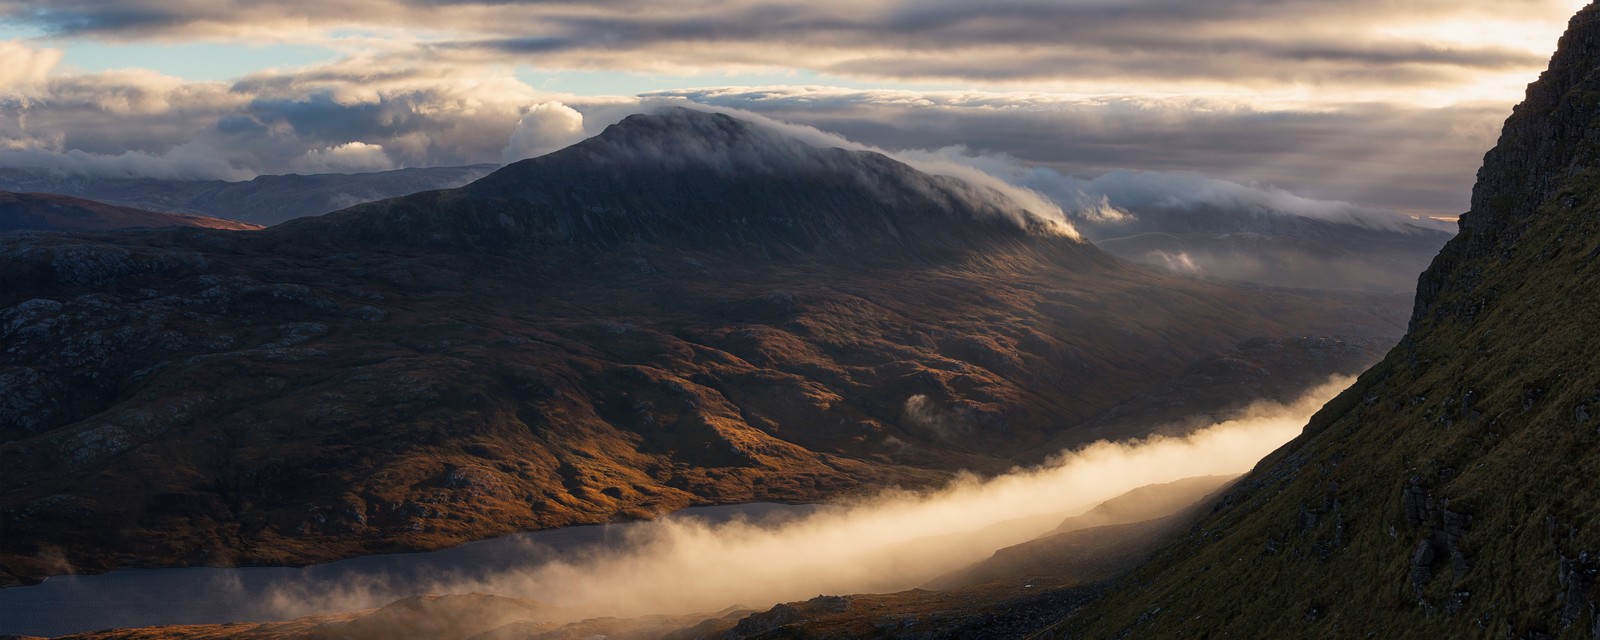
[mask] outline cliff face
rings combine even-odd
[[[1591,5],[1576,16],[1551,65],[1508,121],[1498,146],[1488,154],[1461,230],[1422,277],[1409,333],[1389,355],[1314,417],[1301,436],[1268,458],[1220,500],[1211,515],[1096,602],[1058,623],[1055,637],[1393,637],[1600,638],[1600,488],[1593,480],[1600,471],[1600,326],[1600,144],[1600,8]]]
[[[1463,309],[1440,308],[1438,299],[1445,288],[1459,291],[1474,284],[1483,267],[1474,261],[1503,255],[1537,221],[1541,208],[1554,199],[1559,200],[1556,215],[1576,209],[1579,203],[1576,182],[1592,171],[1600,157],[1600,73],[1600,10],[1591,5],[1573,17],[1547,70],[1528,88],[1526,97],[1507,120],[1496,146],[1487,153],[1472,194],[1472,210],[1461,217],[1459,234],[1419,279],[1415,318],[1422,320],[1467,312]]]

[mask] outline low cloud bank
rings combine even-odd
[[[1101,442],[1060,454],[1046,464],[987,479],[965,476],[933,492],[890,491],[777,523],[737,521],[713,524],[691,518],[667,518],[626,528],[621,541],[554,559],[537,548],[503,559],[503,568],[475,577],[443,576],[427,584],[392,584],[376,579],[329,588],[280,590],[269,599],[273,613],[282,616],[370,608],[416,593],[487,593],[533,599],[562,608],[563,619],[715,611],[734,605],[758,607],[830,593],[881,592],[908,589],[992,554],[998,548],[1028,540],[1054,527],[1062,516],[1076,514],[1137,487],[1195,476],[1239,474],[1299,433],[1310,415],[1353,380],[1337,377],[1288,404],[1262,403],[1185,437],[1159,437],[1127,442]]]
[[[1408,216],[1389,209],[1362,206],[1348,202],[1308,198],[1271,185],[1243,184],[1190,172],[1116,170],[1088,179],[1065,175],[1047,167],[1030,166],[1004,155],[974,153],[957,145],[933,151],[906,151],[899,154],[916,161],[963,165],[1045,197],[1056,203],[1077,228],[1092,239],[1146,232],[1234,232],[1269,231],[1297,217],[1379,231],[1413,233],[1423,229],[1453,232],[1455,225],[1425,217]]]

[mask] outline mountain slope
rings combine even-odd
[[[1193,363],[1262,336],[1341,335],[1393,340],[1404,324],[1394,296],[1260,290],[1171,278],[1117,261],[992,192],[929,175],[875,154],[818,149],[725,116],[674,111],[632,118],[568,150],[508,167],[468,187],[382,201],[249,234],[185,230],[0,238],[0,379],[0,465],[8,471],[0,506],[0,564],[14,579],[131,565],[303,563],[361,554],[438,547],[511,531],[650,516],[694,504],[817,500],[880,484],[924,485],[962,469],[997,473],[1049,441],[1073,445],[1075,425],[1186,374]],[[1294,396],[1331,374],[1357,371],[1378,356],[1374,347],[1281,364],[1279,391]]]
[[[461,186],[494,170],[495,165],[473,165],[460,167],[417,168],[359,174],[266,175],[242,182],[169,180],[150,178],[107,178],[56,174],[48,171],[14,168],[0,169],[0,189],[52,193],[161,212],[212,215],[259,225],[271,225],[295,218],[319,215],[361,203],[436,189]]]
[[[1408,637],[1585,638],[1599,636],[1600,496],[1592,479],[1600,472],[1600,366],[1600,333],[1593,322],[1600,314],[1600,124],[1600,8],[1592,5],[1575,16],[1551,64],[1507,122],[1499,143],[1487,156],[1460,232],[1421,278],[1410,333],[1395,350],[1313,419],[1302,436],[1272,456],[1223,497],[1215,512],[1101,600],[1058,625],[1053,637]]]
[[[160,213],[110,205],[93,201],[42,193],[15,193],[0,191],[0,232],[16,231],[101,231],[118,229],[174,227],[179,226],[237,230],[260,229],[258,225],[202,216]]]

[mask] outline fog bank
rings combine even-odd
[[[533,599],[566,609],[565,618],[715,611],[734,605],[758,607],[830,593],[882,592],[907,589],[986,557],[998,548],[1025,541],[1054,527],[1062,516],[1076,514],[1137,487],[1197,476],[1241,473],[1300,432],[1310,415],[1353,380],[1343,376],[1311,390],[1293,404],[1257,403],[1233,417],[1182,437],[1159,437],[1127,442],[1099,442],[1057,455],[1046,464],[987,479],[964,475],[941,490],[926,492],[888,491],[773,525],[736,521],[712,525],[692,519],[668,518],[628,529],[623,541],[552,560],[535,548],[505,559],[505,568],[483,577],[440,576],[430,584],[389,584],[379,579],[330,590],[282,590],[270,599],[275,613],[289,617],[322,611],[369,608],[415,593],[487,593]]]

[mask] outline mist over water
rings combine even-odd
[[[668,518],[623,529],[622,539],[557,558],[536,548],[503,557],[504,567],[473,577],[441,575],[425,584],[365,580],[332,588],[278,590],[267,604],[280,616],[376,607],[415,593],[486,593],[537,600],[566,610],[561,619],[716,611],[735,605],[760,607],[827,594],[882,592],[908,589],[989,556],[999,548],[1026,541],[1054,528],[1061,520],[1135,488],[1197,476],[1242,474],[1271,451],[1298,435],[1310,416],[1354,379],[1338,376],[1289,404],[1257,403],[1231,418],[1182,437],[1160,437],[1117,443],[1103,441],[1059,454],[1045,464],[986,479],[965,475],[940,490],[925,492],[888,491],[775,523],[738,520],[713,524],[691,518]]]

